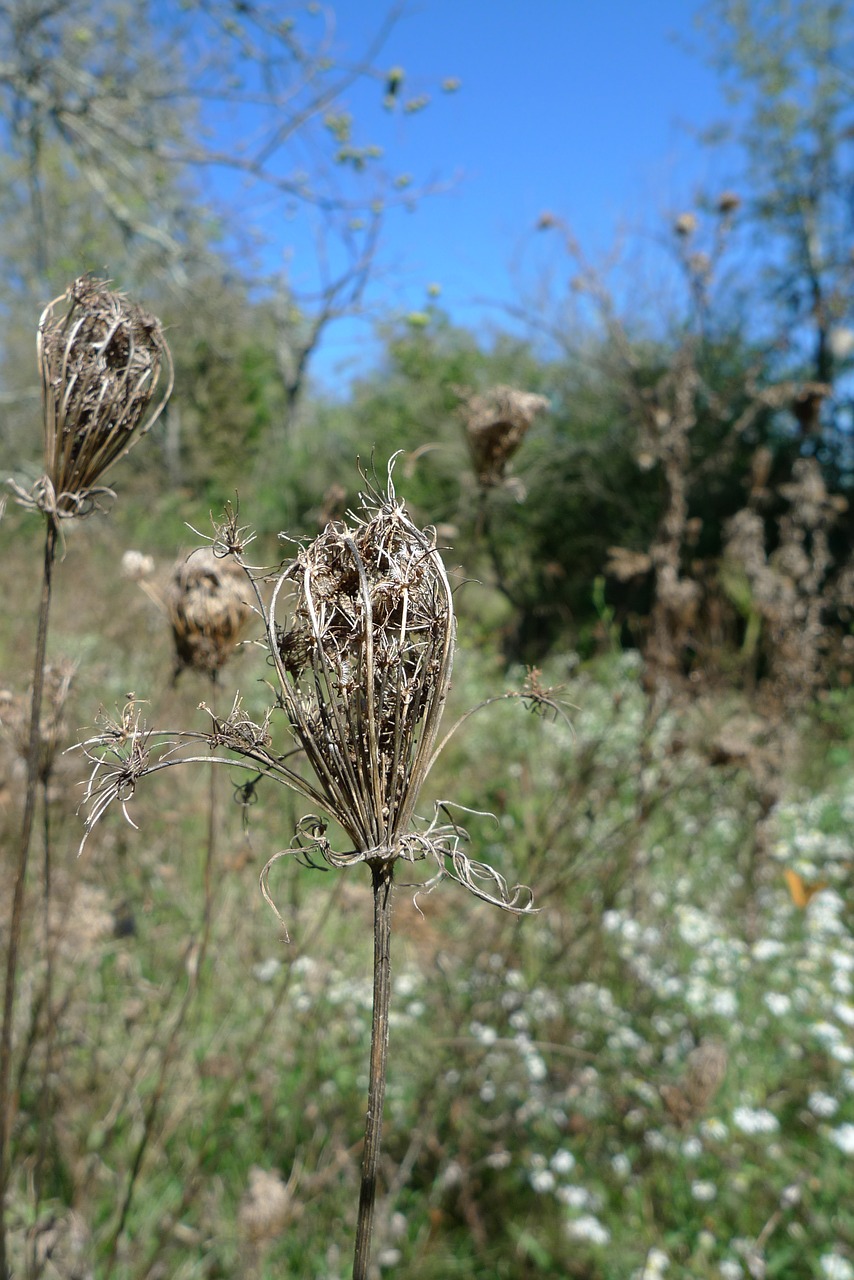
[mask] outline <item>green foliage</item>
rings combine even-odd
[[[840,346],[841,334],[849,332],[852,320],[849,192],[851,168],[849,105],[854,31],[850,6],[835,0],[799,0],[785,5],[772,0],[710,0],[700,16],[704,55],[717,69],[738,113],[735,131],[746,161],[739,192],[746,198],[746,216],[756,234],[754,253],[764,272],[764,296],[772,326],[789,337],[782,364],[800,366],[819,381],[835,382],[849,365],[851,353]]]

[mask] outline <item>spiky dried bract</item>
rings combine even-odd
[[[412,820],[418,793],[428,770],[451,676],[455,636],[453,599],[445,568],[431,536],[413,525],[403,505],[390,496],[365,509],[365,518],[348,525],[332,522],[280,576],[270,608],[270,642],[279,675],[281,702],[314,773],[326,807],[352,838],[356,855],[366,860],[396,857]],[[294,587],[288,621],[281,627],[275,618],[286,582]]]
[[[45,437],[46,493],[40,494],[39,505],[48,505],[57,517],[75,516],[91,509],[100,481],[111,464],[148,431],[161,412],[172,389],[172,359],[159,320],[97,278],[81,277],[43,311],[38,328],[38,351],[41,374]]]
[[[118,802],[128,823],[135,827],[127,809],[127,804],[134,794],[138,781],[150,771],[152,740],[159,736],[148,730],[134,695],[129,693],[129,699],[116,719],[102,713],[95,736],[78,744],[93,766],[82,802],[86,809],[84,836],[80,846],[81,853],[91,832],[108,808]],[[159,762],[166,759],[175,748],[172,742],[159,743]]]
[[[176,675],[187,667],[212,675],[219,671],[232,654],[249,621],[252,611],[247,599],[248,585],[246,574],[233,560],[218,557],[211,548],[201,548],[175,564],[165,601],[176,649]]]
[[[526,392],[504,385],[498,385],[481,394],[459,391],[462,401],[461,410],[475,471],[480,485],[485,488],[497,486],[504,478],[507,462],[517,451],[538,413],[550,407],[548,400],[542,395]]]

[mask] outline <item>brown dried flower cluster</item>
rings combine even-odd
[[[64,712],[77,664],[66,658],[46,665],[44,672],[44,686],[41,707],[39,738],[38,777],[42,782],[49,777],[57,752],[64,743],[67,735],[67,727]],[[0,727],[18,755],[26,761],[30,747],[30,725],[32,693],[17,694],[9,690],[0,690]]]
[[[549,407],[547,398],[538,394],[526,392],[504,385],[498,385],[481,394],[476,394],[460,389],[461,410],[473,463],[479,484],[484,488],[495,487],[503,481],[507,462],[517,451],[537,415]]]
[[[249,1172],[249,1184],[241,1200],[238,1215],[238,1225],[241,1233],[249,1243],[258,1246],[276,1239],[284,1229],[292,1208],[290,1188],[276,1172],[253,1166]]]
[[[247,600],[248,584],[244,571],[232,560],[219,557],[209,548],[202,548],[176,562],[165,597],[165,603],[176,649],[175,677],[188,667],[212,676],[228,661],[248,623],[252,610]]]
[[[508,884],[496,870],[466,857],[460,846],[465,834],[442,804],[429,824],[416,817],[417,796],[438,753],[437,738],[451,677],[456,627],[451,586],[431,531],[416,528],[389,482],[389,493],[363,499],[363,518],[331,523],[276,575],[269,607],[242,556],[245,530],[237,537],[231,521],[218,528],[213,541],[218,550],[228,546],[244,572],[265,626],[269,659],[277,673],[276,704],[258,724],[249,717],[238,694],[227,717],[209,711],[213,725],[208,732],[159,733],[145,728],[131,703],[120,720],[81,745],[94,765],[87,796],[87,834],[114,801],[125,808],[142,776],[166,767],[203,758],[246,769],[252,776],[249,790],[262,776],[300,792],[317,810],[302,820],[292,846],[269,861],[261,881],[268,902],[267,876],[274,861],[288,853],[317,856],[336,868],[361,862],[376,865],[433,858],[437,871],[425,888],[450,875],[482,899],[515,911],[531,910],[529,890]],[[273,719],[276,711],[285,712],[298,752],[274,744]],[[329,816],[347,833],[353,847],[341,853],[332,849],[325,835]],[[533,705],[551,701],[544,693],[525,690],[524,699]]]
[[[90,509],[100,481],[111,464],[149,430],[165,406],[171,390],[172,372],[171,356],[159,321],[100,280],[82,276],[45,308],[38,326],[38,347],[43,399],[46,477],[33,501],[58,517],[78,515]],[[146,421],[146,413],[157,396],[153,409]]]
[[[277,583],[271,604],[272,646],[279,676],[282,705],[317,779],[324,805],[344,827],[362,857],[386,857],[397,851],[411,821],[417,796],[430,764],[451,675],[455,634],[455,620],[450,583],[434,541],[411,522],[402,505],[390,499],[352,528],[335,522],[301,552]],[[289,619],[283,628],[275,620],[286,583],[294,586]]]
[[[688,1057],[684,1076],[679,1084],[666,1084],[661,1087],[662,1098],[674,1119],[681,1124],[697,1119],[705,1113],[721,1086],[726,1076],[728,1057],[725,1044],[719,1039],[712,1038],[701,1041]]]
[[[780,486],[780,492],[790,506],[778,521],[779,539],[777,548],[768,556],[764,521],[757,511],[748,506],[730,519],[725,530],[727,559],[742,570],[749,586],[753,606],[761,619],[766,635],[769,689],[787,705],[797,704],[816,687],[827,637],[824,617],[828,604],[828,577],[832,562],[828,534],[846,505],[845,499],[828,493],[817,460],[803,457],[795,462],[790,483]]]

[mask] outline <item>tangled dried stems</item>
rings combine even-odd
[[[504,385],[497,385],[483,393],[477,394],[463,388],[456,390],[461,400],[460,410],[478,483],[482,488],[493,488],[504,482],[507,463],[518,450],[537,415],[550,407],[546,397]]]
[[[187,667],[214,677],[232,655],[251,617],[252,609],[247,600],[246,574],[233,560],[217,557],[211,548],[201,548],[176,562],[165,597],[165,605],[172,630],[176,653],[175,678]]]

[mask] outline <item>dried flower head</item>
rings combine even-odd
[[[428,770],[451,677],[455,634],[453,599],[445,568],[431,536],[415,527],[403,507],[391,495],[351,527],[335,522],[301,552],[276,583],[270,610],[271,644],[279,677],[281,703],[317,779],[325,808],[342,824],[362,859],[395,856],[409,829],[419,790]],[[282,627],[275,619],[287,585],[293,587],[288,619]]]
[[[293,789],[310,801],[315,810],[300,821],[292,846],[273,856],[262,873],[262,890],[272,906],[266,880],[277,858],[293,854],[339,867],[365,862],[373,867],[432,859],[436,873],[423,886],[428,889],[450,876],[485,901],[519,913],[532,910],[530,890],[507,883],[498,871],[464,854],[465,832],[452,816],[449,802],[437,805],[430,823],[415,814],[420,790],[444,742],[471,713],[463,716],[437,746],[438,732],[451,677],[456,627],[451,586],[432,531],[418,529],[397,499],[389,477],[388,492],[363,498],[362,517],[331,524],[276,574],[269,605],[238,549],[232,550],[265,624],[268,657],[277,675],[276,703],[257,724],[249,717],[238,694],[225,717],[204,706],[212,722],[208,731],[148,731],[129,702],[120,724],[108,725],[80,745],[94,766],[85,798],[87,837],[106,809],[118,801],[124,813],[141,777],[168,766],[205,759],[244,769],[250,777],[241,793],[249,804],[261,777]],[[527,707],[555,706],[550,691],[526,686],[522,693],[508,692],[488,701],[521,697]],[[275,711],[284,712],[299,751],[293,752],[274,742]],[[335,851],[326,836],[329,817],[349,835],[351,849]]]
[[[683,1078],[679,1084],[662,1086],[661,1093],[666,1106],[679,1124],[695,1119],[704,1114],[720,1088],[726,1076],[728,1056],[725,1044],[720,1039],[711,1038],[702,1040],[689,1056]]]
[[[43,781],[50,775],[56,754],[65,740],[67,729],[64,712],[77,664],[68,659],[62,659],[45,666],[40,722],[38,776]],[[0,727],[20,757],[26,761],[30,748],[30,724],[32,693],[19,694],[3,689],[0,693]]]
[[[677,216],[673,224],[673,228],[676,235],[683,238],[687,238],[693,235],[698,227],[698,218],[693,212],[687,211]]]
[[[121,561],[121,570],[122,576],[136,582],[142,582],[151,577],[155,569],[155,563],[153,557],[133,549],[128,549],[123,553]]]
[[[202,548],[175,563],[165,601],[176,649],[176,677],[186,666],[211,675],[219,671],[232,654],[253,612],[247,600],[248,585],[245,573],[233,560],[219,557],[209,548]]]
[[[501,483],[504,478],[507,462],[517,451],[538,413],[550,407],[548,400],[542,395],[526,392],[504,385],[497,385],[484,393],[475,395],[460,388],[461,410],[473,462],[479,484],[484,488],[493,487]]]
[[[164,408],[172,386],[172,361],[159,320],[100,280],[82,276],[46,307],[39,321],[37,342],[41,374],[45,438],[46,483],[39,505],[48,505],[56,516],[73,516],[91,509],[94,494],[105,491],[98,484],[111,464],[147,432]]]
[[[740,207],[742,203],[742,199],[737,192],[730,190],[726,190],[718,197],[717,204],[717,211],[723,216],[728,216],[734,214]]]
[[[252,1166],[249,1172],[249,1185],[241,1200],[238,1215],[238,1223],[241,1233],[250,1243],[258,1245],[273,1240],[279,1236],[286,1225],[291,1207],[291,1192],[288,1186],[276,1172],[268,1171],[258,1166]]]

